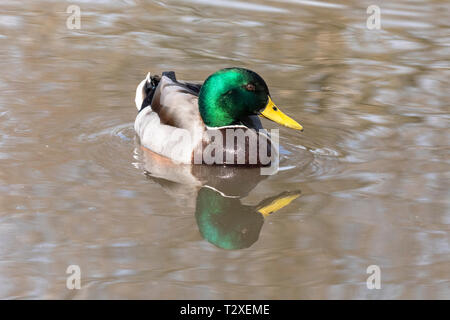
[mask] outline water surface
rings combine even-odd
[[[307,299],[449,298],[450,259],[449,162],[449,91],[450,67],[449,6],[447,1],[270,1],[108,1],[72,1],[81,7],[81,30],[69,30],[66,25],[68,2],[45,0],[1,1],[0,10],[0,298],[84,298]],[[256,71],[266,80],[276,103],[306,128],[302,134],[280,127],[281,156],[279,173],[265,178],[248,171],[232,182],[184,180],[180,184],[163,178],[135,139],[133,124],[136,113],[134,91],[147,72],[176,71],[179,79],[201,81],[217,69],[232,66],[245,67]],[[257,207],[262,201],[285,194],[300,194],[289,205],[264,219]],[[66,290],[66,267],[79,264],[82,272],[82,290]],[[366,8],[373,3],[381,7],[381,30],[366,29]],[[366,268],[371,265],[381,266],[382,290],[368,290]],[[196,172],[209,179],[229,173]],[[263,122],[269,128],[276,128],[275,124]]]

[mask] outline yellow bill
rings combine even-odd
[[[269,98],[268,102],[265,108],[261,113],[262,116],[277,123],[290,128],[298,130],[303,131],[303,127],[297,122],[283,113],[273,102],[269,96]]]

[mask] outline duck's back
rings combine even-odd
[[[185,163],[191,163],[192,159],[192,152],[196,146],[200,144],[205,127],[200,115],[198,108],[198,95],[201,85],[197,84],[181,82],[177,81],[173,72],[166,72],[160,77],[156,76],[152,77],[149,76],[139,84],[136,93],[136,105],[139,111],[138,115],[135,122],[135,129],[143,145],[149,149],[162,155],[177,161]]]

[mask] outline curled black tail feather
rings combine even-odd
[[[175,72],[171,71],[164,71],[161,76],[157,75],[151,76],[149,82],[148,79],[144,87],[145,93],[145,98],[142,103],[141,107],[139,111],[140,112],[145,108],[151,105],[153,97],[157,87],[158,86],[162,76],[163,76],[167,77],[173,81],[173,82],[187,90],[187,92],[193,95],[199,95],[202,84],[196,83],[178,82],[176,78]]]
[[[140,112],[145,108],[151,105],[152,100],[156,89],[161,79],[159,75],[155,75],[150,77],[150,82],[147,81],[144,88],[146,97],[145,98],[142,103],[141,107],[139,111]]]

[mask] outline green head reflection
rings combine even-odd
[[[241,203],[241,199],[237,197],[230,197],[225,195],[211,187],[205,186],[199,190],[196,203],[196,210],[195,214],[197,222],[201,235],[208,241],[218,247],[229,250],[235,250],[249,247],[258,240],[260,232],[264,222],[264,218],[274,212],[278,211],[300,195],[300,192],[284,192],[277,196],[266,199],[256,206],[245,205]]]

